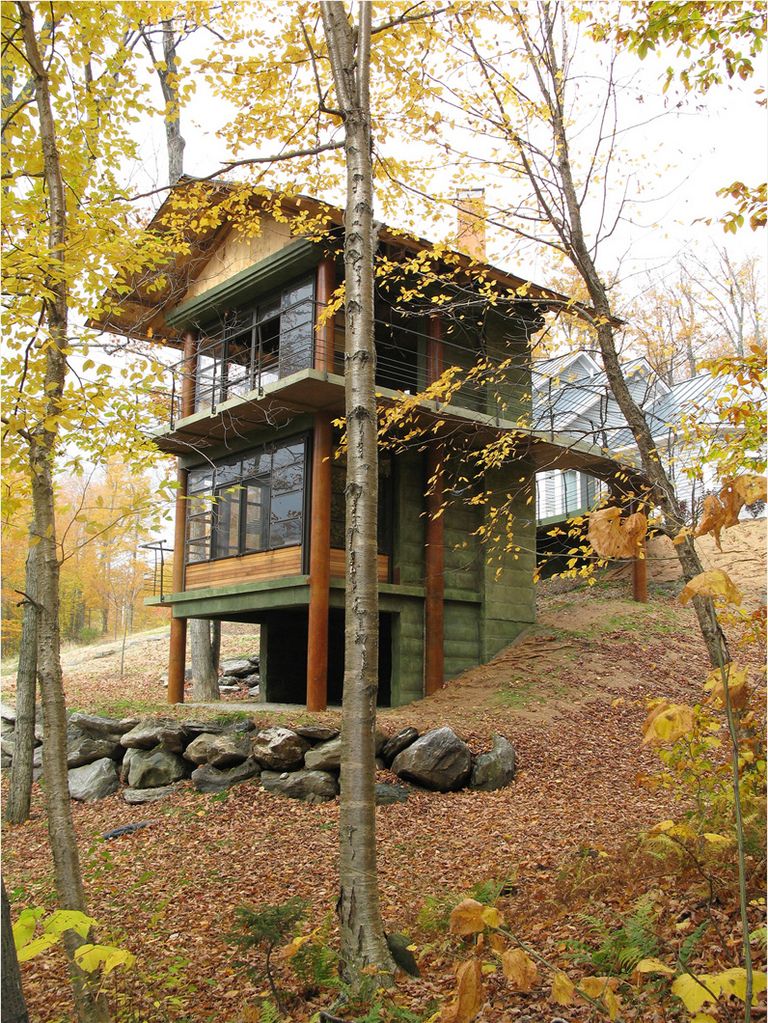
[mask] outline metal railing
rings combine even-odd
[[[299,371],[321,365],[343,377],[345,329],[343,313],[337,313],[333,327],[317,325],[322,306],[314,302],[314,317],[291,323],[290,308],[280,315],[288,317],[288,325],[276,328],[274,319],[268,331],[259,323],[237,333],[225,325],[216,333],[204,333],[194,356],[181,359],[167,368],[169,383],[167,390],[156,392],[157,424],[174,429],[178,419],[203,410],[213,415],[222,404],[235,398],[243,400],[261,396],[266,387]],[[479,374],[475,367],[486,358],[479,344],[466,344],[445,338],[440,341],[442,369],[459,366],[458,386],[451,391],[450,403],[473,411],[514,419],[530,410],[530,384],[518,389],[510,388],[511,374],[495,373],[492,365]],[[424,331],[402,322],[395,324],[376,319],[374,326],[376,343],[376,386],[410,394],[420,393],[428,385],[427,348],[429,337]],[[181,404],[186,393],[186,408]]]
[[[167,546],[164,538],[139,545],[140,549],[147,550],[153,553],[153,565],[146,575],[144,590],[145,595],[157,598],[163,603],[167,592],[172,592],[172,565],[168,557],[173,554],[173,549]]]

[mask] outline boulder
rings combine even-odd
[[[395,803],[403,803],[407,801],[410,794],[408,789],[401,785],[385,783],[377,783],[375,787],[375,799],[376,805],[389,805]]]
[[[119,772],[120,781],[125,784],[127,783],[132,759],[142,751],[135,748],[126,749],[121,765],[120,763]]]
[[[257,733],[252,742],[252,754],[265,768],[278,771],[292,770],[301,766],[303,762],[305,753],[309,748],[309,742],[290,729],[279,726],[272,726]]]
[[[191,779],[194,786],[199,792],[216,793],[226,790],[234,785],[260,775],[260,766],[254,758],[250,758],[241,764],[224,770],[207,765],[200,766],[192,772]]]
[[[254,666],[248,658],[237,658],[233,659],[228,659],[221,662],[222,675],[226,676],[233,676],[239,679],[254,673]]]
[[[140,723],[121,736],[120,742],[123,747],[151,750],[162,743],[168,749],[176,753],[183,747],[183,728],[182,724],[171,719],[149,719]]]
[[[13,707],[3,702],[0,702],[0,718],[5,721],[15,725],[16,717],[16,709]]]
[[[185,741],[190,742],[202,734],[223,734],[226,730],[225,726],[221,723],[189,720],[184,720],[181,725]]]
[[[254,655],[247,658],[256,671],[258,671],[260,667],[260,655]]]
[[[319,724],[296,726],[296,733],[311,742],[327,742],[339,736],[339,729]]]
[[[310,803],[326,802],[334,799],[338,794],[338,783],[334,775],[324,771],[314,770],[300,770],[291,772],[278,772],[266,771],[262,772],[261,779],[264,789],[269,792],[304,801]]]
[[[101,799],[113,793],[119,788],[118,771],[115,762],[108,758],[103,758],[68,771],[68,782],[70,798],[80,801],[93,801]]]
[[[456,736],[451,728],[445,726],[437,729],[430,730],[397,755],[391,766],[391,770],[400,777],[436,791],[453,791],[461,788],[469,778],[472,766],[471,753],[468,746]]]
[[[311,749],[305,754],[304,762],[306,769],[314,771],[336,771],[340,770],[341,746],[341,736],[336,737]]]
[[[0,749],[3,759],[8,761],[9,764],[15,753],[15,737],[13,733],[0,735]]]
[[[78,727],[70,722],[67,728],[67,768],[73,768],[92,763],[104,758],[115,760],[120,760],[124,752],[118,736],[106,737],[93,737],[85,733]]]
[[[260,676],[257,672],[243,677],[241,680],[241,684],[245,687],[251,688],[254,687],[258,687],[260,684]]]
[[[86,713],[76,712],[69,717],[69,722],[77,727],[82,732],[94,738],[106,737],[112,739],[118,737],[135,728],[139,723],[139,718],[114,719]]]
[[[142,789],[125,788],[122,794],[123,800],[130,805],[136,805],[151,802],[155,802],[168,797],[176,791],[179,786],[171,784],[159,787]]]
[[[0,735],[5,736],[12,736],[15,731],[15,724],[5,718],[0,718]]]
[[[130,787],[138,789],[155,788],[168,785],[180,780],[188,774],[188,764],[182,757],[177,754],[158,747],[153,750],[140,750],[132,757],[128,773],[128,782]]]
[[[242,763],[248,759],[250,748],[248,738],[244,736],[237,736],[233,734],[219,734],[203,733],[191,742],[184,753],[185,758],[198,765],[205,763],[221,768],[233,766]]]
[[[248,695],[252,697],[257,698],[261,696],[260,686],[256,685],[248,689]]]
[[[398,754],[414,742],[419,737],[419,733],[417,729],[413,727],[407,727],[398,732],[386,741],[381,751],[381,755],[384,761],[388,764],[392,762]]]
[[[240,692],[240,684],[222,684],[220,683],[218,687],[220,693]]]
[[[515,752],[511,742],[501,735],[494,735],[492,751],[478,756],[475,761],[469,783],[471,788],[483,791],[492,791],[505,787],[511,783],[515,774]]]

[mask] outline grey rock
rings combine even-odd
[[[338,782],[332,774],[317,770],[299,770],[292,772],[278,772],[266,771],[262,772],[261,781],[266,791],[311,803],[327,802],[335,798],[338,793]]]
[[[184,778],[188,772],[188,764],[178,754],[159,748],[152,750],[140,750],[132,757],[128,772],[128,780],[130,787],[138,789],[163,787]]]
[[[183,729],[181,723],[177,722],[172,719],[149,719],[142,722],[121,736],[120,742],[123,747],[151,750],[161,743],[168,749],[176,753],[183,747]]]
[[[247,737],[230,734],[219,735],[207,733],[203,733],[190,743],[184,754],[185,758],[196,764],[208,763],[219,768],[230,767],[242,763],[249,758],[250,745]]]
[[[248,687],[256,687],[260,685],[260,676],[257,672],[243,677],[241,680],[241,685]]]
[[[296,726],[296,733],[311,742],[327,742],[339,736],[339,729],[319,724],[311,725]]]
[[[80,801],[94,801],[104,798],[113,793],[119,788],[119,784],[117,767],[114,761],[108,758],[102,758],[91,763],[68,770],[68,782],[70,798]]]
[[[251,665],[258,671],[260,667],[260,655],[254,655],[248,658]]]
[[[0,735],[5,736],[10,736],[14,734],[15,730],[15,723],[10,721],[5,718],[0,718]]]
[[[178,785],[169,784],[169,785],[159,787],[142,789],[125,788],[122,794],[123,800],[130,805],[136,805],[159,801],[168,797],[177,791]]]
[[[382,757],[386,763],[391,763],[397,755],[410,745],[419,737],[419,733],[417,729],[413,727],[408,727],[401,730],[387,740],[382,749],[381,753]]]
[[[375,733],[375,755],[380,756],[389,738],[387,734],[377,729]]]
[[[305,754],[304,761],[305,766],[308,770],[331,771],[336,771],[340,770],[341,748],[342,744],[341,737],[337,737],[323,743],[311,749]]]
[[[469,778],[472,766],[471,753],[468,746],[456,736],[451,728],[445,726],[427,732],[404,750],[396,757],[391,766],[392,771],[398,776],[437,791],[453,791],[462,787]]]
[[[123,784],[127,783],[131,763],[134,757],[138,755],[141,751],[136,748],[131,748],[126,750],[121,765],[120,763],[119,772],[120,780]]]
[[[92,737],[99,738],[104,737],[111,738],[118,737],[136,727],[139,723],[139,718],[114,719],[86,713],[76,712],[69,717],[69,722],[77,727],[82,732]]]
[[[257,727],[254,721],[247,719],[245,720],[237,720],[231,723],[227,726],[226,730],[233,733],[238,734],[248,733],[254,731]]]
[[[14,724],[16,720],[16,709],[13,707],[3,702],[0,702],[0,718],[3,720]]]
[[[236,658],[234,659],[228,659],[221,662],[222,675],[227,676],[233,676],[237,678],[243,678],[254,673],[254,666],[248,658]]]
[[[186,720],[180,723],[185,741],[190,742],[202,734],[223,734],[226,730],[224,724],[213,722]]]
[[[260,686],[256,685],[251,688],[249,688],[248,692],[249,696],[256,698],[260,696]]]
[[[220,693],[229,692],[233,692],[240,691],[240,686],[237,684],[231,685],[223,684],[219,684],[219,689]]]
[[[375,768],[377,771],[386,769],[386,764],[382,757],[376,757],[374,762],[375,764]]]
[[[12,757],[9,753],[4,750],[0,751],[0,767],[6,769],[10,767],[12,763]]]
[[[10,761],[15,754],[15,737],[13,733],[0,735],[0,751],[2,752],[2,756]]]
[[[505,787],[511,783],[515,774],[515,752],[511,742],[501,735],[494,735],[492,751],[478,756],[475,761],[469,783],[471,788],[483,791],[492,791]]]
[[[259,775],[260,771],[260,766],[254,758],[250,758],[243,763],[228,769],[223,770],[207,765],[200,766],[192,773],[191,778],[194,787],[201,792],[215,793],[223,791],[235,785]]]
[[[107,737],[94,737],[83,732],[75,725],[70,722],[67,727],[67,768],[73,768],[92,763],[104,758],[115,760],[121,760],[123,753],[123,749],[117,736]]]
[[[301,766],[305,753],[309,748],[309,742],[290,729],[279,726],[272,726],[257,733],[252,742],[252,753],[263,767],[273,770],[280,771],[290,770]]]
[[[403,803],[407,801],[410,795],[409,790],[405,787],[400,785],[384,783],[377,783],[375,787],[375,799],[376,805],[389,805],[395,803]]]

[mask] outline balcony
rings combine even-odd
[[[299,293],[294,303],[237,312],[217,328],[200,332],[195,351],[167,368],[168,387],[157,399],[157,442],[162,449],[179,454],[220,444],[230,437],[263,425],[282,425],[303,412],[327,411],[335,415],[343,415],[345,328],[343,312],[327,323],[321,319],[324,306]],[[391,307],[378,305],[375,322],[376,362],[376,387],[385,398],[416,394],[448,367],[459,367],[458,386],[451,398],[452,406],[483,416],[517,417],[526,409],[527,366],[516,367],[503,381],[489,379],[493,374],[466,376],[485,356],[480,338],[457,324],[451,324],[437,343],[430,334],[428,317],[402,313]]]

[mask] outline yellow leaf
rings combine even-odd
[[[481,913],[482,919],[486,926],[494,928],[499,928],[503,923],[503,918],[499,911],[494,907],[486,906]]]
[[[742,1001],[746,1001],[746,970],[742,967],[736,967],[716,974],[708,975],[708,986],[714,992],[719,995],[729,996],[734,995]],[[766,973],[757,971],[753,976],[753,995],[752,1004],[757,1004],[757,995],[766,990]]]
[[[615,1020],[620,1010],[621,1003],[614,989],[617,985],[616,978],[602,976],[598,977],[586,977],[579,983],[579,990],[591,998],[601,1000],[608,1011],[610,1020]]]
[[[647,531],[647,518],[642,512],[635,513],[622,520],[620,509],[611,506],[594,512],[589,517],[588,538],[595,552],[602,558],[627,558],[634,557],[638,554]]]
[[[568,1005],[573,1004],[576,996],[576,991],[575,987],[565,973],[559,971],[555,974],[550,995],[550,1000],[560,1005]]]
[[[649,713],[643,726],[643,744],[654,743],[667,743],[675,741],[692,730],[694,726],[694,716],[693,709],[687,705],[675,704],[670,704],[662,699]]]
[[[482,932],[486,926],[483,914],[486,908],[480,903],[473,899],[468,898],[461,901],[453,910],[450,917],[450,932],[462,936]]]
[[[655,973],[659,973],[669,975],[674,975],[676,971],[668,966],[662,961],[656,958],[647,958],[640,961],[635,968],[635,972],[642,974]]]
[[[277,954],[277,958],[284,959],[291,959],[306,942],[310,940],[310,935],[296,936],[290,943],[282,947]]]
[[[725,836],[715,833],[708,832],[703,834],[704,839],[711,844],[718,846],[731,845],[733,840]]]
[[[443,1009],[440,1018],[442,1023],[471,1023],[479,1013],[485,999],[482,982],[482,970],[480,962],[476,959],[472,959],[460,965],[457,971],[457,985],[455,997],[451,1003]]]
[[[731,705],[736,709],[742,709],[747,705],[749,697],[749,689],[747,684],[748,668],[739,668],[731,663],[724,668],[727,679],[727,687]],[[723,683],[723,672],[718,668],[712,670],[707,677],[703,688],[711,693],[710,701],[719,706],[725,706],[725,687]]]
[[[671,990],[683,1003],[689,1012],[697,1012],[704,1004],[715,1000],[706,988],[708,979],[707,975],[702,975],[700,984],[691,974],[682,974],[672,983]]]
[[[679,603],[686,604],[693,596],[712,597],[710,598],[720,597],[731,603],[739,605],[742,601],[742,594],[733,583],[727,573],[719,569],[715,569],[698,574],[685,585],[679,597]]]
[[[526,993],[531,991],[538,978],[538,970],[536,965],[530,957],[520,948],[516,948],[504,952],[502,956],[502,966],[504,976],[516,990]]]

